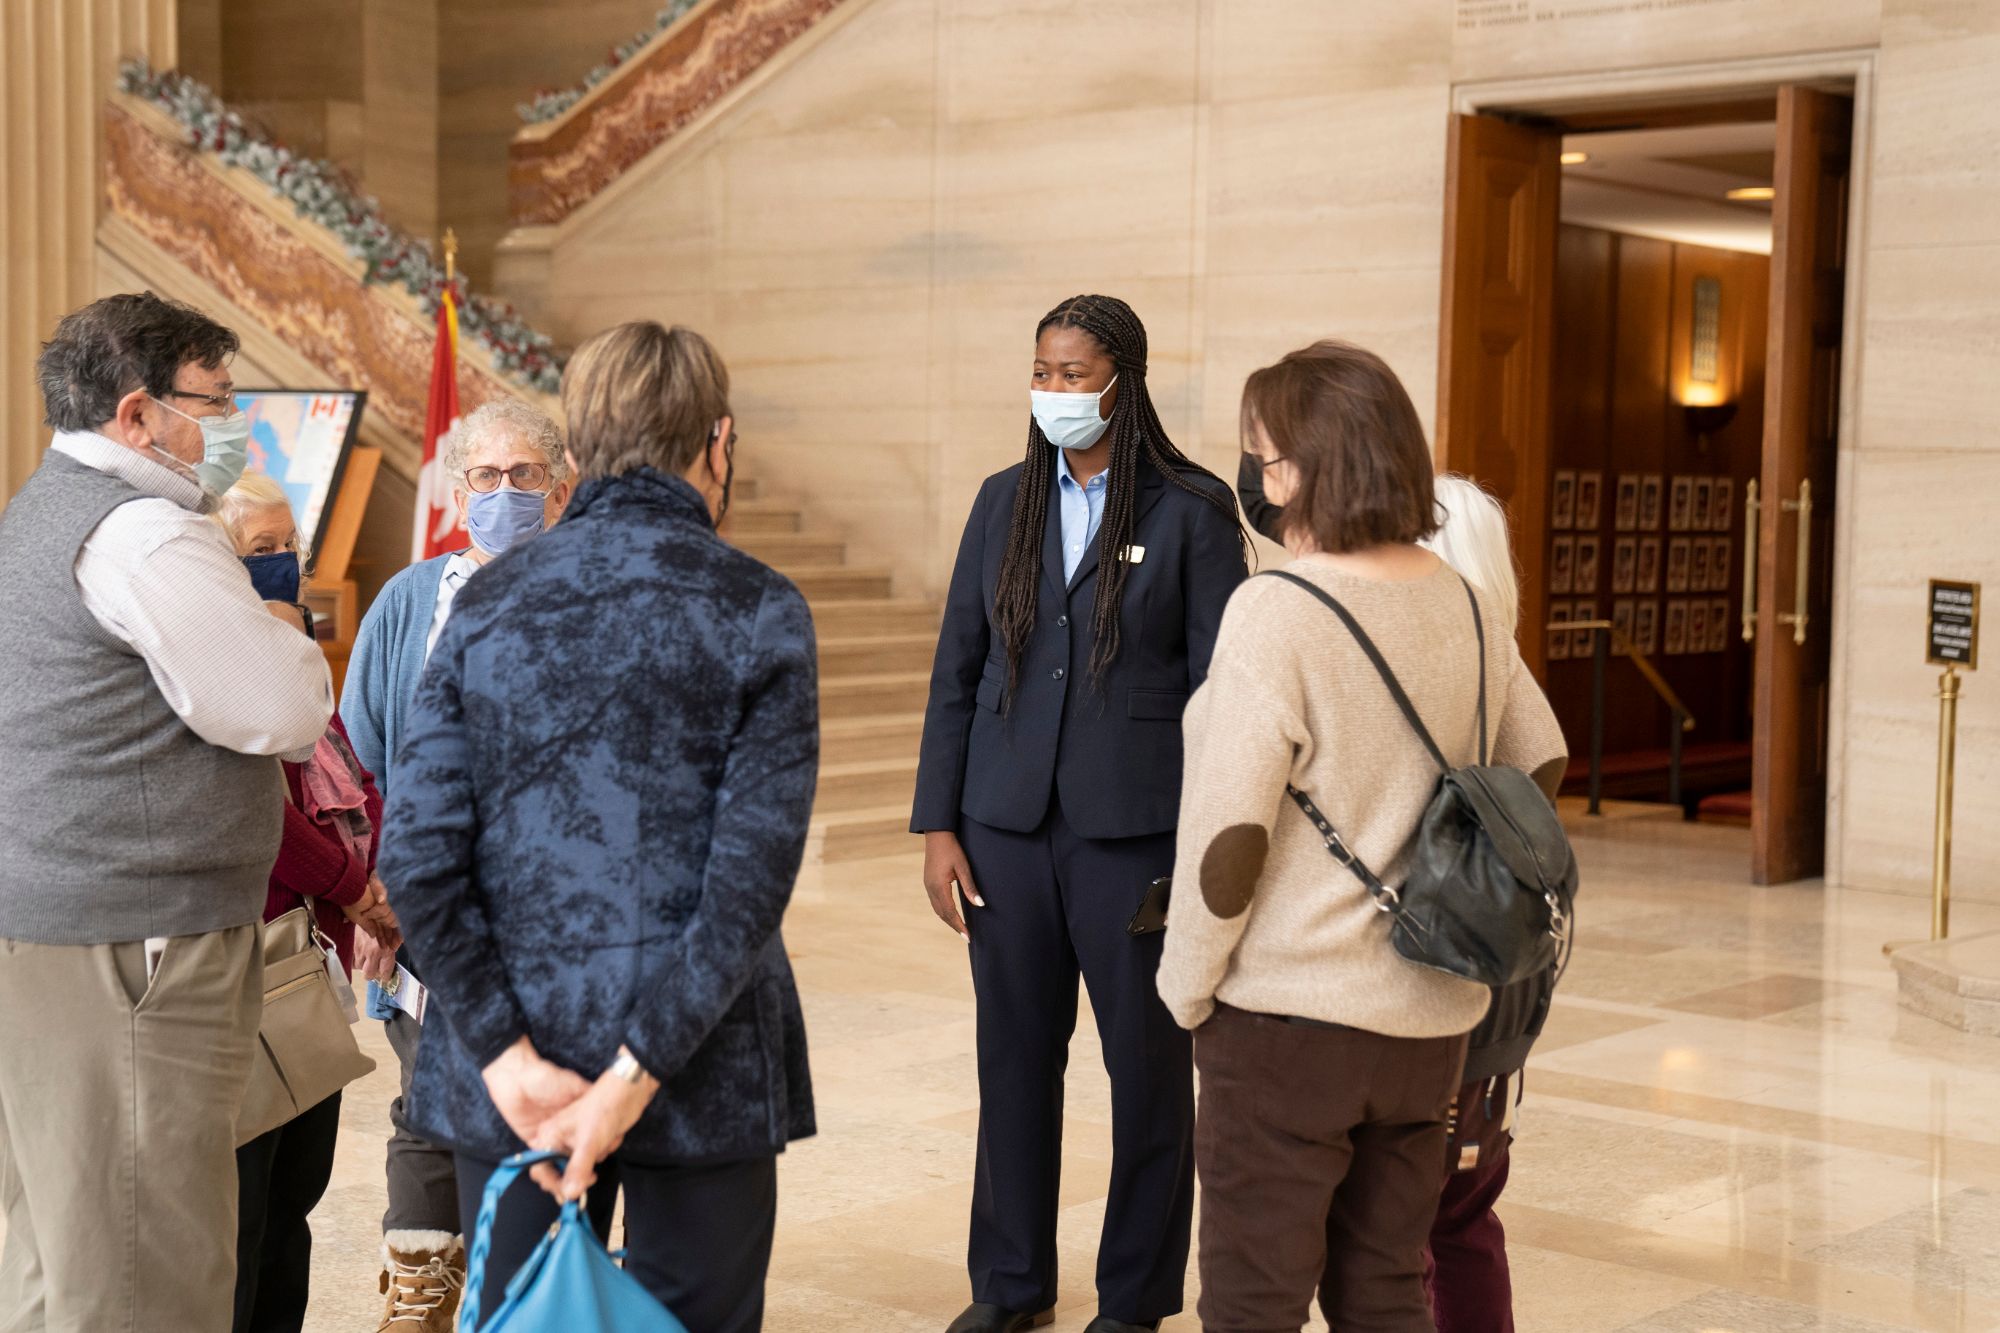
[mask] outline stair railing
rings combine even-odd
[[[1606,680],[1609,658],[1613,649],[1630,659],[1645,681],[1670,709],[1669,744],[1669,803],[1681,805],[1683,736],[1695,728],[1695,718],[1681,699],[1629,635],[1609,620],[1584,620],[1549,624],[1549,632],[1586,630],[1592,634],[1591,730],[1588,790],[1588,814],[1601,815]]]

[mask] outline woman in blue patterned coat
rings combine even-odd
[[[597,335],[572,357],[562,385],[578,488],[562,521],[540,538],[498,558],[463,590],[431,658],[394,763],[382,872],[434,999],[407,1112],[418,1132],[455,1150],[463,1215],[473,1217],[493,1166],[527,1144],[568,1153],[568,1173],[537,1169],[551,1196],[579,1198],[609,1157],[625,1190],[629,1271],[698,1333],[758,1328],[775,1213],[775,1154],[815,1130],[802,1014],[779,928],[801,860],[818,767],[816,648],[807,604],[792,583],[717,537],[728,502],[734,443],[726,369],[700,334],[636,322]],[[523,1185],[503,1203],[481,1298],[489,1311],[555,1215],[556,1201]],[[608,1234],[612,1191],[599,1186],[588,1201],[600,1235]]]

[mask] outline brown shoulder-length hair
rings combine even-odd
[[[711,344],[701,334],[679,325],[668,329],[653,321],[635,321],[610,328],[589,339],[572,354],[563,374],[561,392],[568,429],[568,447],[583,477],[615,476],[645,465],[677,477],[693,465],[712,438],[719,419],[730,414],[728,370]]]
[[[1437,531],[1432,462],[1418,415],[1399,379],[1378,355],[1348,343],[1328,339],[1290,353],[1275,364],[1255,371],[1246,381],[1241,405],[1241,434],[1247,451],[1261,428],[1277,455],[1293,463],[1299,481],[1282,514],[1285,531],[1307,530],[1321,552],[1350,552],[1381,544],[1418,542]]]

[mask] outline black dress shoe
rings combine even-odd
[[[1144,1323],[1129,1323],[1100,1315],[1087,1326],[1085,1333],[1155,1333],[1159,1326],[1159,1321]]]
[[[947,1333],[1023,1333],[1027,1330],[1045,1327],[1053,1322],[1054,1314],[1052,1308],[1036,1313],[1014,1311],[991,1303],[973,1302],[948,1328]]]

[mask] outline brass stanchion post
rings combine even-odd
[[[1947,939],[1949,924],[1950,869],[1956,711],[1959,692],[1959,682],[1956,665],[1948,665],[1941,675],[1939,684],[1940,720],[1933,873],[1932,940]]]

